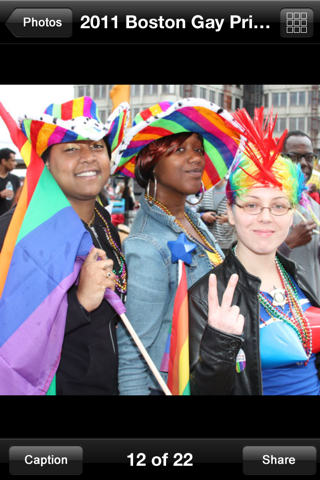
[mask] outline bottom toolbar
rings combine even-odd
[[[143,470],[147,467],[156,469],[160,467],[173,468],[171,467],[185,468],[189,471],[203,467],[222,470],[225,474],[229,473],[243,475],[314,475],[317,471],[317,450],[320,450],[320,439],[193,439],[171,438],[161,439],[147,438],[79,439],[27,439],[0,439],[0,474],[3,479],[5,474],[16,475],[91,475],[98,466],[100,471],[112,472],[112,467],[125,467]]]

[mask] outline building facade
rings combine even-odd
[[[159,102],[164,101],[174,102],[185,97],[198,97],[203,98],[231,111],[244,107],[252,116],[255,107],[264,106],[267,113],[272,105],[274,113],[278,115],[278,119],[275,134],[280,136],[285,129],[292,130],[301,130],[310,136],[313,142],[315,152],[319,157],[320,147],[320,139],[318,133],[320,127],[319,106],[319,85],[131,85],[131,96],[130,100],[131,110],[131,118],[134,118],[137,113]],[[75,85],[75,97],[86,95],[91,96],[97,103],[101,120],[105,121],[112,110],[112,104],[109,94],[114,85]]]
[[[175,102],[181,98],[188,97],[197,97],[205,99],[230,110],[234,110],[243,106],[243,85],[131,85],[131,96],[130,101],[132,118],[142,110],[163,101]],[[109,95],[113,85],[76,85],[74,88],[75,97],[87,95],[92,97],[98,105],[100,117],[102,121],[109,115],[112,109],[112,102]]]
[[[276,134],[281,134],[286,129],[289,131],[298,130],[303,132],[310,136],[314,147],[315,152],[319,157],[320,147],[320,139],[318,133],[320,127],[319,108],[319,85],[263,85],[263,102],[268,112],[273,105],[273,110],[278,116],[276,128],[277,128]]]

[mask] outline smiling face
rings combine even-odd
[[[252,209],[254,204],[263,207],[275,207],[280,210],[286,207],[291,207],[288,197],[278,188],[266,188],[262,187],[249,189],[246,195],[240,198],[236,197],[235,203],[232,206],[228,205],[228,210],[229,222],[236,227],[238,242],[237,252],[240,251],[244,254],[251,254],[262,255],[275,254],[277,249],[283,242],[287,236],[293,220],[293,209],[284,215],[279,216],[271,214],[270,210],[264,208],[258,215],[253,215],[246,213],[242,207],[249,205]]]
[[[169,194],[175,194],[186,195],[198,193],[201,187],[201,181],[205,165],[205,160],[202,142],[197,134],[193,134],[183,142],[183,144],[174,151],[162,157],[156,165],[153,171],[158,181],[158,192]]]
[[[103,139],[99,141],[86,140],[52,145],[46,164],[48,168],[70,202],[82,200],[94,200],[109,179],[110,169],[110,161],[106,145]]]

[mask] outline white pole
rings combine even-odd
[[[166,395],[172,395],[172,394],[156,367],[148,353],[142,343],[132,326],[125,314],[123,312],[120,316],[125,325],[136,344],[147,363],[160,385]]]

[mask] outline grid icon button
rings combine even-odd
[[[298,38],[307,37],[313,37],[313,22],[314,14],[312,9],[306,8],[305,9],[299,8],[294,8],[292,9],[282,9],[280,15],[280,33],[282,37],[300,37]]]

